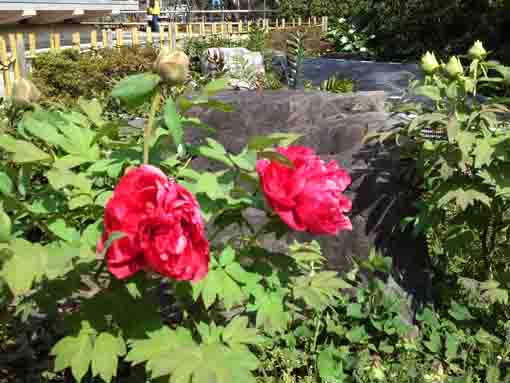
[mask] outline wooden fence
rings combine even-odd
[[[44,48],[38,47],[38,34],[34,32],[22,33],[11,33],[4,37],[0,35],[0,71],[2,75],[5,96],[10,96],[12,92],[13,82],[27,75],[28,68],[27,61],[33,59],[37,54],[48,50],[57,51],[70,48],[82,51],[93,51],[104,48],[119,48],[123,46],[154,46],[175,48],[180,40],[186,40],[197,37],[218,36],[241,36],[248,33],[251,26],[255,24],[267,31],[282,30],[298,27],[320,28],[323,32],[328,30],[328,17],[317,18],[313,17],[306,20],[296,19],[289,20],[279,19],[274,20],[262,19],[255,21],[241,22],[201,22],[184,24],[180,23],[161,23],[159,32],[155,33],[144,23],[96,23],[95,25],[98,29],[91,30],[86,38],[90,43],[82,44],[83,32],[72,32],[71,46],[63,46],[61,32],[49,31],[49,46]]]

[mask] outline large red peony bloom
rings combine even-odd
[[[122,232],[125,237],[115,240],[106,253],[109,271],[119,279],[127,278],[142,269],[148,269],[165,276],[180,280],[200,280],[207,274],[209,261],[209,245],[204,233],[204,226],[197,201],[187,190],[169,178],[157,168],[149,165],[143,165],[130,171],[122,177],[115,189],[112,197],[107,203],[104,216],[104,233],[97,246],[97,253],[102,252],[105,243],[113,232]]]
[[[277,162],[264,159],[258,160],[256,168],[259,175],[263,191],[267,200],[271,207],[290,228],[299,231],[305,231],[315,234],[326,234],[335,235],[342,230],[352,230],[352,225],[349,218],[344,215],[351,210],[352,204],[350,200],[342,194],[351,182],[351,178],[345,169],[340,168],[336,162],[332,161],[326,165],[310,148],[299,146],[292,146],[287,148],[277,148],[278,152],[285,156],[294,164],[294,168],[290,168]]]

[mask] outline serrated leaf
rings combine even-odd
[[[267,332],[271,334],[284,330],[287,326],[289,318],[287,313],[284,308],[282,298],[275,294],[270,294],[262,297],[260,302],[257,302],[258,306],[256,321],[257,327],[262,327]]]
[[[122,338],[116,337],[109,333],[103,332],[102,331],[96,339],[94,347],[92,362],[92,371],[94,376],[100,376],[105,382],[109,383],[116,374],[118,366],[118,358],[124,356],[126,352],[126,347]]]
[[[104,126],[105,122],[102,118],[103,109],[101,103],[96,99],[92,100],[88,100],[81,98],[78,101],[78,105],[80,108],[87,116],[92,122],[92,123],[98,127]]]
[[[1,271],[1,275],[15,296],[29,292],[33,283],[41,277],[44,269],[44,259],[47,255],[45,248],[39,245],[35,245],[23,240],[15,240],[10,243],[9,249],[13,252],[12,257],[8,258],[5,262]]]
[[[237,316],[232,319],[223,332],[222,337],[223,341],[231,346],[238,344],[259,344],[265,341],[264,337],[260,336],[257,329],[248,327],[249,322],[247,317],[243,316]]]
[[[492,157],[495,151],[494,147],[492,147],[490,140],[488,138],[476,140],[476,146],[474,151],[475,159],[475,168],[479,169],[480,168],[486,165],[489,165],[492,161]]]
[[[74,378],[80,383],[89,369],[93,354],[93,345],[91,335],[91,329],[83,327],[77,337],[67,337],[58,342],[53,348],[51,352],[52,355],[56,356],[55,367],[55,371],[61,371],[70,367]]]

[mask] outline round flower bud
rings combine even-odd
[[[464,73],[464,69],[461,63],[459,58],[455,56],[452,56],[448,62],[445,67],[446,72],[452,77],[457,77]]]
[[[425,73],[430,74],[434,72],[439,66],[439,64],[434,54],[435,53],[427,52],[422,56],[421,61],[421,67],[424,71]]]
[[[165,81],[175,84],[184,83],[188,76],[190,62],[188,56],[184,52],[176,50],[170,52],[165,49],[159,55],[154,64],[154,69],[161,77]]]
[[[469,48],[468,55],[473,59],[483,59],[487,54],[487,52],[483,46],[483,43],[479,40],[477,40],[470,49]]]
[[[24,78],[22,78],[14,82],[13,93],[13,99],[14,103],[20,106],[26,106],[36,102],[41,98],[41,93],[37,88],[31,81]]]
[[[12,227],[10,218],[0,205],[0,243],[6,243],[10,241],[12,228]]]

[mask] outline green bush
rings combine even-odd
[[[92,98],[110,93],[116,81],[125,76],[150,70],[157,54],[156,50],[151,48],[138,48],[126,47],[119,50],[115,49],[102,50],[96,53],[79,53],[73,49],[55,53],[50,52],[36,56],[33,63],[32,77],[34,82],[45,96],[53,100],[72,102],[80,97]]]

